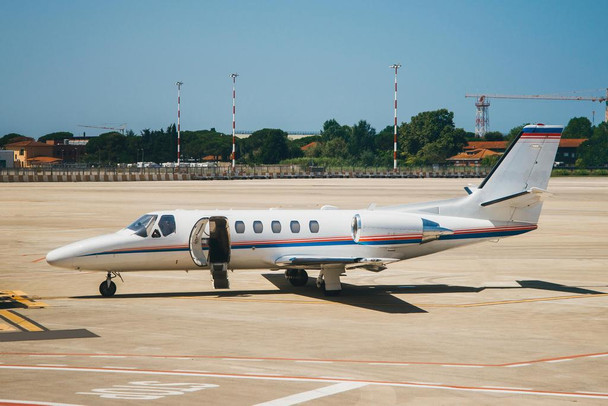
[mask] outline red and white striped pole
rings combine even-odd
[[[235,91],[236,77],[239,76],[236,72],[229,75],[231,76],[233,85],[232,90],[232,158],[232,169],[235,170],[235,158],[236,154],[235,149],[235,103],[236,93]]]
[[[389,67],[395,71],[394,92],[394,169],[396,172],[397,166],[397,125],[398,127],[397,118],[397,77],[398,69],[403,65],[399,64],[394,64]]]
[[[184,83],[179,81],[176,83],[178,91],[177,104],[178,108],[177,113],[177,165],[179,168],[180,162],[180,143],[181,139],[180,134],[180,95],[181,85]]]

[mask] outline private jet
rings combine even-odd
[[[340,277],[350,270],[358,268],[376,272],[386,269],[389,264],[470,244],[523,234],[536,229],[563,127],[539,124],[525,126],[485,179],[477,187],[465,186],[466,195],[448,200],[380,207],[371,206],[358,210],[342,210],[327,205],[318,210],[177,210],[146,213],[125,228],[114,233],[82,240],[56,249],[48,253],[45,260],[53,266],[75,270],[105,272],[107,278],[98,286],[102,296],[111,297],[116,293],[116,284],[111,280],[123,273],[138,271],[209,270],[216,289],[229,289],[229,271],[244,269],[284,270],[286,279],[294,286],[307,285],[310,270],[318,271],[316,285],[327,295],[337,295],[341,289]]]

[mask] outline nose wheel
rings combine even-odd
[[[102,296],[107,297],[112,297],[115,293],[117,289],[116,284],[111,280],[117,276],[123,279],[118,272],[108,272],[107,275],[106,280],[101,283],[99,287],[99,291]]]

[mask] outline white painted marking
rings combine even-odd
[[[389,363],[375,362],[371,362],[367,364],[369,365],[373,365],[390,366],[408,366],[411,364],[405,363]]]
[[[286,406],[298,404],[304,402],[329,396],[347,391],[368,385],[364,383],[354,382],[343,382],[345,383],[340,383],[305,392],[300,393],[277,399],[271,401],[258,404],[255,406]]]
[[[577,393],[586,394],[601,395],[605,396],[608,394],[604,393],[597,392],[585,391],[577,391]]]
[[[490,386],[481,386],[484,388],[496,389],[513,390],[520,390],[527,391],[532,390],[531,388],[515,387],[508,387]]]
[[[421,382],[413,381],[410,383],[421,385],[443,385],[442,383],[430,382]]]
[[[13,404],[36,405],[57,406],[77,406],[79,405],[60,403],[46,402],[28,401],[22,400],[0,399],[1,404],[2,403]]]
[[[512,391],[475,387],[467,387],[449,386],[442,384],[425,384],[410,382],[384,382],[360,380],[356,380],[351,383],[359,383],[368,385],[425,389],[432,389],[454,391],[486,393],[505,393],[510,394],[517,393],[523,395],[586,398],[608,399],[608,393],[601,393],[597,392],[594,394],[547,391],[537,391],[533,390],[529,391],[511,390]],[[93,373],[122,374],[146,375],[157,376],[192,376],[193,373],[168,371],[136,370],[112,370],[100,368],[78,367],[55,367],[55,368],[20,365],[0,365],[0,369],[15,370],[65,371],[68,372],[73,372],[81,374],[86,372]],[[225,379],[243,379],[277,381],[290,382],[326,382],[341,383],[337,380],[333,380],[311,377],[269,376],[260,375],[258,376],[250,376],[234,374],[202,373],[198,373],[202,377]]]
[[[39,366],[56,367],[65,367],[68,365],[62,364],[36,364]]]
[[[222,358],[223,361],[249,361],[258,362],[263,361],[265,360],[259,359],[249,359],[231,358]]]
[[[440,365],[443,367],[447,367],[464,368],[484,368],[484,366],[472,365]]]
[[[557,359],[559,360],[555,360],[545,361],[548,363],[554,363],[570,361],[573,359]]]
[[[294,362],[299,363],[312,363],[325,364],[329,364],[333,363],[333,361],[329,361],[311,360],[297,360]]]
[[[200,370],[195,370],[179,369],[175,369],[172,371],[176,372],[180,372],[197,373],[207,373],[210,371]]]
[[[181,360],[189,360],[192,358],[182,357],[177,357],[172,359]]]
[[[345,380],[354,380],[356,379],[351,377],[347,377],[329,376],[321,376],[320,378],[328,379]]]
[[[126,358],[126,356],[122,356],[108,355],[92,355],[89,357],[94,358]]]
[[[594,355],[588,357],[590,358],[595,358],[604,357],[608,356],[608,354],[597,354],[599,355]]]
[[[532,365],[529,363],[523,363],[521,364],[508,365],[505,367],[509,368],[520,367]]]
[[[136,367],[118,366],[105,366],[102,368],[115,369],[123,369],[134,370],[138,368]]]

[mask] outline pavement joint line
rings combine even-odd
[[[190,360],[199,359],[223,359],[228,358],[236,360],[246,360],[253,359],[265,361],[272,361],[314,363],[335,363],[358,364],[397,365],[423,365],[440,366],[447,365],[451,366],[490,367],[505,367],[510,368],[528,366],[532,364],[564,359],[577,359],[608,356],[608,352],[583,354],[578,354],[560,357],[531,360],[520,362],[497,364],[479,364],[447,363],[415,361],[406,362],[384,361],[357,360],[341,359],[303,359],[279,357],[232,357],[208,355],[192,355],[188,356],[178,355],[138,354],[101,354],[79,353],[37,353],[15,352],[0,352],[0,355],[39,357],[79,357],[102,358],[148,358],[171,359],[186,359]]]
[[[251,359],[233,358],[222,358],[223,361],[245,361],[258,362],[265,361],[262,359],[254,359],[256,358]]]
[[[408,366],[411,364],[407,363],[388,363],[390,364],[379,362],[369,362],[368,365],[372,365],[391,366]]]
[[[484,388],[502,389],[511,390],[519,390],[528,391],[533,390],[532,388],[514,387],[509,387],[491,386],[481,386]]]
[[[443,364],[442,367],[450,367],[469,368],[484,368],[484,366],[478,365],[465,365],[447,364]]]
[[[311,360],[295,360],[296,363],[316,363],[329,364],[334,362],[332,361],[312,360]]]
[[[113,369],[119,369],[134,370],[138,369],[138,367],[120,366],[105,366],[102,368]]]
[[[64,364],[37,364],[35,365],[40,366],[57,367],[65,367],[68,365]]]
[[[68,372],[113,373],[143,375],[190,376],[197,375],[212,378],[265,380],[295,382],[359,383],[367,385],[420,388],[421,389],[431,389],[485,393],[504,393],[525,395],[603,399],[608,399],[608,393],[598,392],[593,393],[580,391],[568,392],[541,390],[521,390],[498,388],[488,388],[458,385],[437,385],[417,384],[412,382],[402,381],[363,380],[329,379],[317,377],[295,376],[270,376],[262,374],[258,375],[231,374],[223,373],[194,373],[159,370],[136,370],[110,369],[86,367],[42,367],[26,365],[0,365],[0,369],[25,370],[60,371]]]
[[[173,372],[178,372],[195,373],[209,373],[209,371],[199,370],[190,370],[178,369],[174,369]]]

